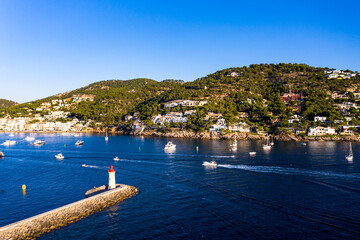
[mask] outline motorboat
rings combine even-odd
[[[1,150],[0,153],[0,158],[5,157],[5,155]]]
[[[11,137],[14,137],[15,135],[12,133],[7,136]]]
[[[84,164],[82,164],[82,167],[88,167],[88,165]]]
[[[176,149],[176,145],[174,144],[170,141],[165,145],[164,149],[165,151],[174,150]]]
[[[63,160],[64,159],[64,155],[63,157],[62,153],[58,153],[60,154],[55,155],[55,158],[59,160]]]
[[[114,161],[119,161],[120,159],[116,156],[114,159]]]
[[[256,154],[256,152],[249,152],[250,157],[251,156],[255,156]]]
[[[15,145],[16,143],[16,141],[12,140],[7,140],[3,142],[2,145],[9,146],[11,145]]]
[[[301,146],[306,146],[307,144],[303,142],[304,143],[300,143]]]
[[[80,146],[84,144],[84,141],[78,140],[75,144],[76,146]]]
[[[202,165],[206,167],[215,167],[216,168],[218,164],[217,163],[216,161],[212,161],[210,162],[204,161]]]
[[[350,141],[349,146],[349,154],[345,156],[346,160],[351,161],[353,161],[353,155],[351,143]]]
[[[33,144],[33,145],[38,146],[44,145],[45,143],[45,141],[40,140],[36,140]]]
[[[31,136],[27,136],[24,140],[25,140],[30,142],[35,140],[35,138]]]

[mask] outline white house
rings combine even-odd
[[[319,126],[317,127],[310,127],[308,130],[308,136],[316,136],[331,135],[335,135],[336,133],[335,129],[330,127],[325,127]]]
[[[314,119],[315,122],[319,121],[322,122],[326,122],[327,117],[321,116],[315,116]]]

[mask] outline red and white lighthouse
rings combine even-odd
[[[109,172],[108,170],[109,175],[109,179],[108,188],[109,190],[112,189],[116,188],[115,176],[115,172],[117,171],[115,171],[113,166],[111,165]]]

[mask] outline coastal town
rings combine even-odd
[[[81,103],[94,101],[95,96],[91,94],[75,94],[70,97],[64,98],[59,93],[58,98],[53,98],[49,100],[23,108],[16,117],[11,117],[7,115],[0,119],[0,131],[9,132],[90,132],[103,131],[104,123],[89,119],[85,120],[79,119],[72,113],[72,109],[76,108]],[[360,92],[356,91],[358,89],[350,88],[343,92],[328,92],[329,99],[334,100],[333,107],[337,110],[341,117],[337,119],[329,119],[329,117],[316,114],[305,129],[302,123],[310,121],[299,114],[303,104],[304,98],[303,94],[291,91],[291,84],[289,91],[280,96],[281,101],[294,112],[286,120],[284,125],[284,119],[281,120],[276,117],[272,118],[272,122],[273,126],[282,125],[288,126],[282,128],[282,133],[298,136],[306,136],[310,137],[325,136],[356,136],[360,128],[358,111],[360,107],[357,102],[360,98]],[[141,120],[141,112],[136,112],[126,115],[117,123],[121,125],[127,124],[130,132],[140,134],[149,130],[158,130],[171,128],[175,131],[188,123],[190,118],[205,106],[212,104],[211,99],[177,99],[162,103],[164,114],[155,114],[151,116],[150,121],[145,121]],[[210,133],[223,134],[235,132],[247,134],[258,134],[263,135],[270,131],[262,126],[249,121],[249,112],[239,112],[233,121],[227,122],[223,114],[210,111],[203,113],[202,119],[208,127],[204,130]],[[355,77],[355,74],[339,70],[325,70],[324,73],[328,79],[343,79]],[[248,98],[243,102],[249,105],[257,103],[255,99]],[[262,107],[268,107],[267,99],[263,99],[261,103]],[[232,72],[227,76],[232,77],[238,77],[239,73]],[[110,129],[115,132],[119,129],[113,126]],[[271,116],[273,112],[267,113]]]

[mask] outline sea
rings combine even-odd
[[[346,161],[345,156],[349,150],[349,142],[307,142],[305,146],[297,142],[275,142],[271,151],[264,151],[262,147],[263,141],[238,141],[237,149],[233,152],[230,140],[178,139],[125,136],[110,136],[106,142],[103,135],[69,134],[32,134],[37,139],[46,141],[45,145],[35,146],[24,140],[29,134],[16,134],[12,137],[7,133],[1,133],[0,142],[7,140],[17,140],[14,146],[4,146],[0,145],[0,149],[6,156],[0,160],[0,227],[53,209],[85,198],[85,192],[95,186],[100,186],[108,183],[108,170],[112,164],[116,171],[116,182],[137,187],[140,191],[137,195],[69,225],[40,236],[41,240],[66,239],[110,239],[293,239],[360,239],[360,143],[353,143],[354,161]],[[174,152],[166,152],[162,149],[169,140],[178,146]],[[204,161],[216,161],[218,165],[215,169],[202,166]],[[60,161],[53,157],[60,152],[66,157]],[[83,140],[85,145],[75,146],[76,140]],[[256,152],[256,156],[249,156],[249,152]],[[26,192],[22,192],[22,185],[26,185]],[[113,161],[117,155],[120,161]]]

